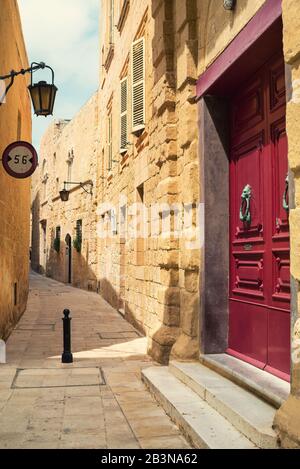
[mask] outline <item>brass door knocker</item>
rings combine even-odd
[[[252,189],[251,187],[248,183],[244,188],[242,193],[241,196],[242,202],[241,200],[240,215],[240,220],[245,223],[250,224],[252,224],[251,223],[250,200],[252,195]]]

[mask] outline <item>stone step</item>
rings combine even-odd
[[[227,354],[210,354],[200,356],[200,362],[213,370],[260,397],[267,402],[279,409],[283,403],[287,400],[290,392],[290,383],[287,382],[273,375],[255,367],[247,363]]]
[[[143,370],[142,375],[143,381],[170,417],[196,448],[223,449],[254,449],[257,447],[249,440],[195,392],[175,377],[170,371],[168,367],[152,367]]]
[[[244,389],[228,379],[222,376],[203,365],[198,362],[191,363],[187,363],[172,361],[169,366],[170,372],[178,379],[192,390],[202,399],[227,420],[248,439],[260,448],[278,448],[278,439],[276,434],[272,427],[276,411],[274,407],[261,399],[252,393]]]

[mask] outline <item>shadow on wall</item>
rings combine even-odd
[[[77,252],[73,245],[73,240],[71,237],[71,261],[69,266],[68,257],[69,247],[64,239],[60,239],[59,248],[55,242],[56,233],[55,228],[51,229],[50,238],[50,248],[47,242],[48,249],[45,255],[45,260],[41,259],[41,241],[42,229],[40,221],[40,205],[39,196],[37,196],[32,205],[32,218],[37,221],[32,225],[32,245],[31,266],[34,271],[60,282],[68,284],[71,277],[71,284],[75,287],[91,291],[97,292],[97,278],[88,262],[89,258],[89,244],[84,242],[85,253],[85,257],[81,252]],[[70,268],[70,277],[69,275]]]
[[[46,275],[55,280],[65,283],[69,283],[70,278],[72,286],[86,290],[97,292],[97,278],[94,272],[88,262],[88,255],[89,247],[87,242],[85,245],[86,255],[84,256],[73,247],[73,239],[71,239],[71,251],[69,254],[69,247],[66,240],[61,240],[59,251],[57,252],[54,247],[55,234],[54,229],[51,235],[51,246],[46,264]],[[69,264],[69,255],[71,255],[71,260]]]
[[[159,311],[148,311],[147,306],[143,309],[139,306],[129,302],[116,290],[108,279],[104,277],[97,281],[97,277],[82,254],[72,247],[72,286],[99,293],[111,306],[117,310],[124,306],[125,319],[143,335],[148,337],[148,352],[151,357],[161,364],[167,364],[174,345],[181,333],[183,327],[188,345],[193,337],[193,331],[198,329],[193,322],[198,321],[199,304],[196,300],[186,306],[194,311],[193,318],[189,324],[181,324],[179,303],[185,304],[186,299],[180,297],[186,293],[178,288],[178,275],[174,275],[174,269],[167,269],[161,266],[161,271],[166,276],[173,270],[170,280],[171,287],[165,287],[163,297],[159,299]],[[51,231],[51,246],[46,266],[46,276],[63,283],[68,283],[68,278],[66,252],[68,246],[65,241],[61,241],[59,252],[54,249],[55,232]],[[186,353],[186,344],[183,340],[182,344],[177,344],[177,349],[182,347],[182,354]],[[193,352],[196,359],[198,348],[194,351],[188,350],[189,356]],[[156,330],[152,323],[158,324],[157,316],[161,324]],[[149,298],[145,297],[145,306]],[[182,322],[186,316],[182,315]],[[159,282],[157,287],[162,287]],[[198,343],[196,336],[194,341]]]
[[[126,320],[131,324],[141,333],[148,336],[148,352],[151,357],[158,362],[165,365],[168,364],[171,355],[177,358],[197,359],[199,355],[199,343],[197,331],[199,330],[199,296],[186,293],[184,289],[180,290],[178,280],[174,281],[175,275],[170,282],[173,285],[165,288],[163,297],[158,299],[162,302],[158,304],[158,310],[153,312],[146,309],[141,309],[140,305],[129,304],[127,300],[123,300],[107,278],[102,278],[99,283],[99,292],[104,299],[116,309],[120,309],[120,304],[125,304],[124,311]],[[180,310],[186,308],[189,310],[188,321],[185,314],[180,315]],[[145,297],[145,304],[151,304],[151,300],[156,301],[156,298]],[[170,269],[161,268],[161,271],[168,274]],[[158,317],[161,324],[158,328]],[[176,342],[176,350],[173,349]],[[162,286],[158,283],[159,288]]]

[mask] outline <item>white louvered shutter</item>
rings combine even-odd
[[[128,82],[127,77],[122,80],[120,85],[121,91],[121,95],[120,118],[120,152],[124,154],[127,150],[128,122]]]
[[[133,43],[132,48],[132,131],[136,132],[143,129],[145,126],[145,39],[141,38]]]

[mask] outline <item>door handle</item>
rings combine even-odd
[[[283,196],[283,207],[288,213],[289,209],[288,195],[289,189],[289,177],[287,173],[286,181],[285,179],[286,185]]]
[[[252,193],[252,189],[251,187],[248,183],[244,188],[241,197],[240,216],[240,220],[250,225],[251,223],[250,198],[251,200]]]

